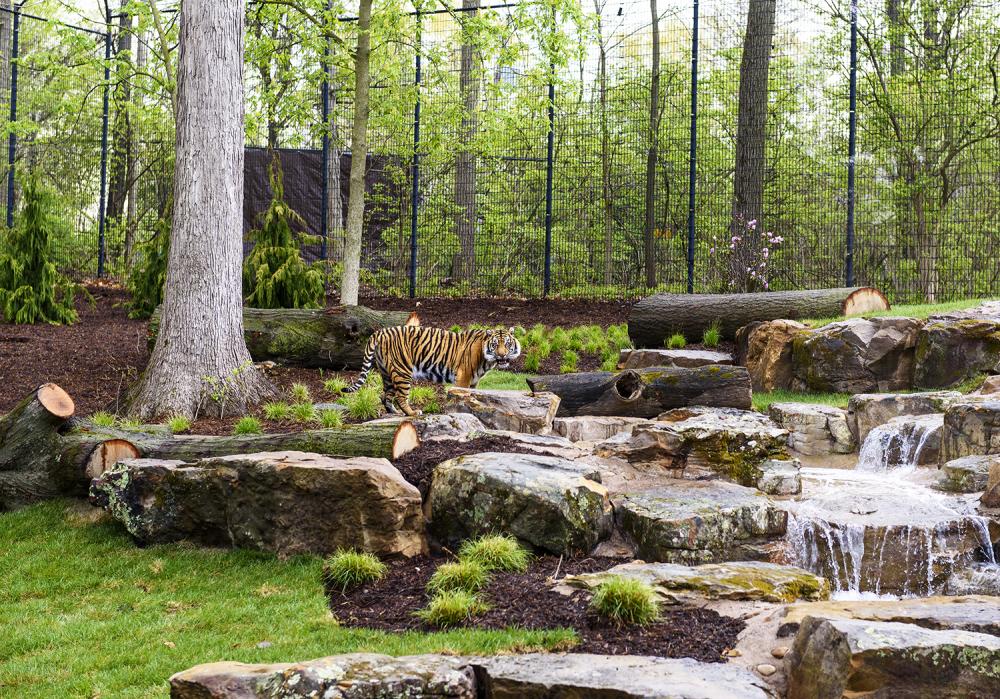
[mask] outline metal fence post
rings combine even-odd
[[[329,40],[325,40],[324,44],[322,64],[324,73],[324,77],[321,87],[321,108],[323,128],[322,144],[321,201],[321,220],[320,225],[321,247],[321,259],[326,260],[328,247],[329,181],[330,138],[329,99],[329,83],[330,63]],[[327,12],[331,12],[331,3],[327,2]]]
[[[8,167],[6,224],[8,228],[13,228],[15,203],[15,173],[16,133],[14,127],[17,120],[17,91],[19,44],[20,16],[21,3],[14,5],[12,28],[11,69],[10,78],[10,132],[8,142]]]
[[[554,106],[555,94],[554,79],[555,67],[553,62],[550,67],[548,90],[548,119],[549,125],[547,137],[546,176],[546,189],[545,193],[546,201],[545,226],[545,253],[543,287],[543,296],[547,296],[550,292],[551,274],[552,240],[553,171],[554,167]]]
[[[691,103],[689,149],[689,187],[688,210],[687,290],[688,293],[694,293],[695,208],[696,204],[697,133],[698,60],[699,0],[693,0],[693,27],[691,57]]]
[[[854,286],[855,205],[856,200],[855,179],[857,124],[857,22],[858,7],[857,0],[851,0],[850,58],[849,107],[849,137],[847,197],[845,280],[848,287]]]
[[[106,17],[107,29],[105,36],[105,56],[101,156],[100,192],[98,216],[98,262],[97,277],[103,277],[105,272],[106,249],[105,244],[108,155],[109,108],[110,88],[110,67],[112,38],[110,5],[109,3]]]
[[[418,208],[420,195],[419,180],[420,173],[419,168],[420,125],[422,66],[422,21],[419,5],[415,14],[416,22],[415,84],[414,120],[413,125],[412,182],[411,195],[410,248],[409,297],[413,299],[416,295],[417,274],[418,230]]]

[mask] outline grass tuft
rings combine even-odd
[[[290,387],[289,394],[294,403],[311,403],[312,401],[309,389],[305,384],[297,382]]]
[[[236,435],[253,435],[262,434],[262,427],[260,422],[256,417],[250,416],[244,416],[238,420],[234,427],[233,433]]]
[[[527,570],[530,560],[530,553],[523,548],[513,536],[507,535],[486,535],[464,542],[461,547],[459,553],[460,560],[477,562],[488,571],[496,570],[518,572],[523,572]]]
[[[312,403],[297,403],[291,407],[292,418],[298,423],[305,424],[316,421],[318,416],[315,407]]]
[[[323,428],[330,429],[339,428],[343,426],[343,421],[341,413],[339,410],[328,409],[318,411],[318,421]]]
[[[683,334],[679,333],[675,333],[665,339],[665,347],[669,349],[682,349],[686,347],[687,342]]]
[[[846,393],[820,393],[800,392],[781,389],[769,392],[754,392],[752,396],[752,404],[754,409],[763,413],[767,413],[771,404],[784,402],[797,403],[809,403],[826,405],[841,408],[847,408],[851,395]]]
[[[379,416],[380,412],[381,402],[379,393],[376,389],[369,387],[365,387],[352,394],[346,394],[341,400],[347,408],[347,412],[352,418],[363,421],[373,419]]]
[[[575,373],[578,369],[579,356],[577,352],[572,350],[563,351],[560,368],[560,373]]]
[[[618,625],[647,625],[655,621],[659,616],[659,604],[654,589],[647,582],[615,575],[599,586],[591,599],[590,607],[601,616]]]
[[[324,381],[323,385],[326,392],[334,396],[339,396],[348,385],[347,381],[338,377],[334,377]]]
[[[282,421],[291,418],[291,407],[285,402],[266,403],[263,407],[264,416],[267,420],[274,421]]]
[[[192,421],[184,415],[174,415],[167,420],[166,424],[171,433],[176,434],[186,432],[192,427]]]
[[[472,560],[461,560],[442,564],[438,567],[428,582],[427,589],[431,594],[456,590],[462,590],[472,593],[476,592],[484,587],[489,579],[488,571],[479,562]]]
[[[713,348],[719,345],[721,338],[721,334],[718,323],[716,322],[704,330],[702,338],[702,343],[704,346]]]
[[[98,411],[92,415],[90,419],[93,424],[98,427],[110,428],[115,426],[117,422],[116,416],[106,411]]]
[[[463,590],[453,590],[436,594],[425,608],[416,612],[417,616],[431,626],[439,628],[447,628],[457,626],[469,621],[472,617],[489,609],[487,605],[475,595]]]
[[[377,581],[383,578],[387,571],[387,566],[371,553],[340,549],[324,561],[322,576],[325,584],[342,592],[359,586],[365,583]]]

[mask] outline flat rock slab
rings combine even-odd
[[[553,393],[542,392],[534,393],[525,391],[486,390],[452,387],[447,390],[446,412],[468,413],[474,415],[489,429],[505,430],[535,434],[546,434],[551,432],[553,422],[561,400]]]
[[[963,398],[962,394],[952,391],[938,391],[921,393],[863,393],[852,396],[848,406],[848,417],[849,425],[856,436],[859,444],[864,442],[871,430],[887,423],[892,419],[906,415],[922,415],[945,412],[950,405]]]
[[[829,598],[830,586],[826,579],[799,568],[764,562],[745,561],[689,566],[666,563],[648,563],[637,561],[616,566],[604,572],[569,576],[562,581],[565,586],[592,590],[610,578],[619,576],[643,581],[654,587],[661,597],[674,603],[703,601],[707,599],[744,600],[786,603],[801,600],[824,600]]]
[[[376,458],[340,459],[302,452],[269,452],[206,459],[195,462],[143,459],[124,460],[91,483],[91,500],[105,507],[141,543],[162,543],[185,540],[213,546],[227,546],[273,551],[283,556],[304,553],[326,555],[340,548],[355,548],[383,555],[415,556],[426,550],[421,495],[388,460]]]
[[[373,421],[370,423],[398,423],[406,420],[414,426],[421,441],[446,439],[451,440],[468,441],[487,431],[487,427],[476,417],[469,413],[460,412],[456,413],[429,414],[413,417],[392,416]]]
[[[622,433],[630,433],[638,426],[651,424],[651,420],[644,418],[621,417],[615,416],[580,416],[578,417],[556,417],[553,423],[553,432],[574,442],[579,441],[602,441]]]
[[[728,353],[713,351],[677,349],[624,349],[620,351],[618,369],[635,369],[651,367],[669,367],[692,368],[711,365],[730,365],[734,364],[733,356]]]
[[[440,464],[434,469],[427,507],[431,530],[443,541],[456,542],[483,534],[498,532],[509,533],[537,548],[557,554],[588,552],[610,535],[613,528],[613,511],[607,490],[598,482],[600,477],[597,469],[586,464],[550,456],[502,453],[484,453],[455,458]]]
[[[990,469],[994,467],[1000,469],[1000,454],[995,455],[963,457],[946,462],[941,468],[941,476],[938,482],[938,488],[949,492],[966,493],[980,492],[987,490]]]
[[[961,630],[929,630],[913,624],[806,617],[802,622],[791,650],[784,658],[788,679],[788,699],[839,699],[844,696],[896,697],[936,699],[976,697],[995,697],[1000,686],[1000,637]]]
[[[832,406],[801,403],[772,403],[769,409],[769,415],[778,427],[788,430],[788,446],[794,451],[807,456],[814,456],[834,454],[848,454],[856,451],[857,443],[849,427],[846,410]]]
[[[638,557],[648,561],[690,564],[711,563],[761,558],[759,545],[785,534],[788,514],[776,507],[770,498],[757,490],[722,481],[665,480],[662,486],[644,491],[627,493],[615,498],[616,519],[623,533],[635,543]]]
[[[980,398],[967,397],[962,401],[951,405],[945,413],[941,449],[941,458],[942,464],[963,456],[1000,454],[1000,398],[988,395]]]
[[[787,460],[772,460],[765,461],[761,465],[761,475],[758,479],[756,486],[760,491],[770,495],[793,495],[800,494],[802,489],[801,472],[801,464],[797,459]]]
[[[906,598],[897,600],[827,601],[794,604],[787,607],[785,619],[787,623],[800,623],[808,616],[826,619],[865,620],[914,624],[923,628],[940,630],[955,629],[1000,636],[1000,598],[982,595],[952,596],[939,596],[923,598]]]
[[[553,434],[541,435],[501,430],[487,430],[483,435],[507,438],[517,442],[524,447],[540,454],[574,460],[590,454],[591,450],[576,445],[567,438]]]
[[[253,665],[224,662],[197,666],[170,677],[171,699],[316,699],[366,699],[408,697],[415,699],[601,699],[768,699],[773,696],[764,682],[744,669],[719,663],[704,663],[688,659],[669,659],[639,656],[611,656],[580,654],[528,654],[484,658],[432,655],[397,657],[360,653],[328,657],[296,664]]]

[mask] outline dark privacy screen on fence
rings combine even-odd
[[[377,4],[373,31],[362,282],[368,294],[635,297],[654,291],[719,291],[745,285],[778,289],[874,284],[895,302],[1000,295],[1000,100],[997,95],[1000,9],[970,0],[938,4],[859,0],[852,39],[852,7],[846,0],[647,0],[497,3],[464,0],[460,3]],[[21,15],[20,57],[3,61],[3,96],[10,102],[10,67],[20,67],[19,108],[12,128],[17,178],[37,171],[64,195],[66,264],[92,275],[103,258],[105,273],[122,278],[168,209],[171,188],[173,122],[162,57],[176,38],[176,13],[153,17],[141,3],[104,24],[73,29]],[[338,40],[324,40],[321,15],[266,3],[248,3],[246,38],[247,191],[244,229],[267,205],[267,148],[281,148],[288,200],[325,244],[304,249],[308,259],[341,257],[355,79],[349,48],[356,42],[356,21],[335,9],[326,20]],[[0,54],[10,56],[12,15],[0,5]],[[102,139],[102,93],[109,86],[108,135]],[[110,36],[110,63],[103,62],[106,34]],[[102,172],[108,196],[100,198]]]

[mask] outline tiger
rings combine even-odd
[[[428,380],[438,383],[453,383],[458,386],[475,388],[482,377],[492,368],[506,368],[521,354],[521,346],[511,330],[488,330],[482,329],[454,332],[436,328],[409,325],[383,328],[374,332],[366,343],[361,373],[352,385],[344,389],[344,393],[353,393],[363,387],[371,370],[377,368],[382,378],[383,390],[382,402],[388,412],[397,414],[400,410],[408,416],[420,415],[421,411],[413,409],[408,400],[412,380]]]

